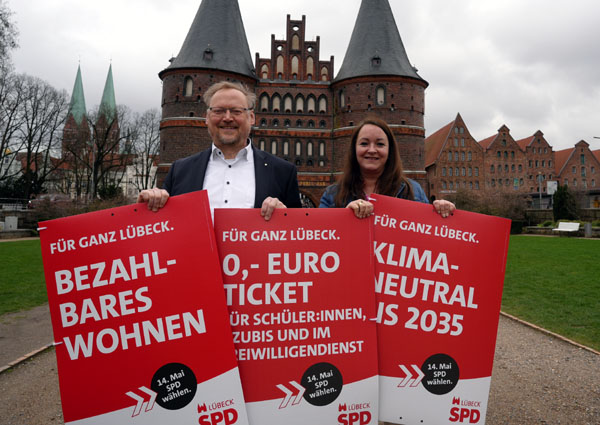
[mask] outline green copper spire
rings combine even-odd
[[[80,66],[78,66],[78,72],[77,70],[76,80],[73,89],[69,109],[69,114],[73,115],[75,122],[80,126],[82,122],[86,115],[86,108]]]
[[[108,73],[101,102],[99,109],[99,114],[104,114],[107,120],[112,121],[116,116],[116,104],[112,72],[112,65],[111,63]]]

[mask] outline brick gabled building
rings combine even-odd
[[[484,187],[485,182],[482,171],[484,149],[475,141],[459,113],[454,120],[425,139],[425,167],[427,172],[428,190],[430,197],[438,199],[444,198],[444,194],[455,192],[458,188],[473,190],[478,190]]]
[[[484,151],[484,161],[483,165],[486,187],[504,189],[511,189],[523,193],[528,192],[528,188],[525,184],[526,172],[526,155],[510,134],[510,130],[506,125],[502,125],[496,134],[479,142]]]
[[[534,193],[540,189],[540,181],[541,183],[541,191],[547,192],[547,181],[555,179],[556,175],[553,162],[554,154],[553,149],[544,137],[542,132],[539,130],[531,136],[517,141],[518,145],[525,154],[527,162],[525,167],[526,171],[525,187],[530,193]]]
[[[293,20],[287,15],[285,40],[277,40],[272,34],[270,57],[261,57],[257,52],[255,67],[252,61],[237,0],[203,0],[179,54],[159,76],[163,82],[160,161],[158,182],[160,186],[173,161],[209,147],[211,143],[205,123],[206,106],[200,97],[210,85],[221,80],[241,81],[257,94],[256,123],[251,135],[256,146],[273,153],[295,164],[298,168],[298,177],[303,205],[316,206],[325,187],[334,182],[341,169],[353,127],[369,114],[379,116],[389,123],[396,136],[407,174],[425,185],[424,120],[424,92],[428,83],[419,76],[408,60],[388,0],[363,0],[346,54],[338,75],[334,78],[334,58],[320,59],[320,38],[310,41],[306,39],[306,19]]]
[[[589,148],[589,144],[582,139],[572,148],[562,150],[555,152],[555,171],[559,184],[567,186],[575,190],[596,190],[598,187],[600,174],[600,160],[597,154],[598,151],[592,152]]]

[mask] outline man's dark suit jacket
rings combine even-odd
[[[260,150],[252,146],[254,159],[255,179],[256,192],[254,208],[260,208],[264,199],[270,196],[277,198],[289,208],[301,208],[297,177],[296,167],[292,164],[275,156]],[[207,166],[211,153],[211,148],[197,154],[175,161],[172,165],[162,187],[172,196],[182,194],[203,189],[203,183]]]

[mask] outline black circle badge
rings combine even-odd
[[[197,383],[196,378],[192,370],[185,365],[178,363],[169,363],[159,368],[152,378],[151,389],[157,393],[156,402],[162,407],[169,410],[177,410],[183,408],[189,404],[193,399],[197,389]]]
[[[302,377],[301,384],[305,389],[303,397],[310,404],[316,406],[325,406],[335,401],[340,394],[343,386],[343,379],[339,370],[332,364],[323,362],[312,365],[306,370]]]
[[[433,394],[440,395],[446,394],[453,390],[457,384],[459,379],[459,368],[457,362],[451,357],[445,354],[436,354],[429,357],[422,365],[421,370],[425,375],[421,381],[426,390]]]

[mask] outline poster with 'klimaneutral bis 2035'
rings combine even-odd
[[[220,268],[206,191],[202,191],[170,198],[166,206],[154,214],[142,203],[40,223],[42,254],[55,341],[63,415],[66,424],[157,424],[248,424],[224,295]]]
[[[380,394],[380,420],[409,425],[432,424],[484,424],[487,407],[510,231],[510,220],[457,210],[453,215],[444,219],[429,205],[374,194],[374,231],[375,291],[377,296],[378,342]]]
[[[358,220],[349,209],[277,209],[270,221],[265,221],[258,210],[215,210],[215,233],[222,263],[224,284],[249,420],[251,424],[270,425],[288,425],[377,424],[377,373],[375,309],[373,280],[372,219]]]

